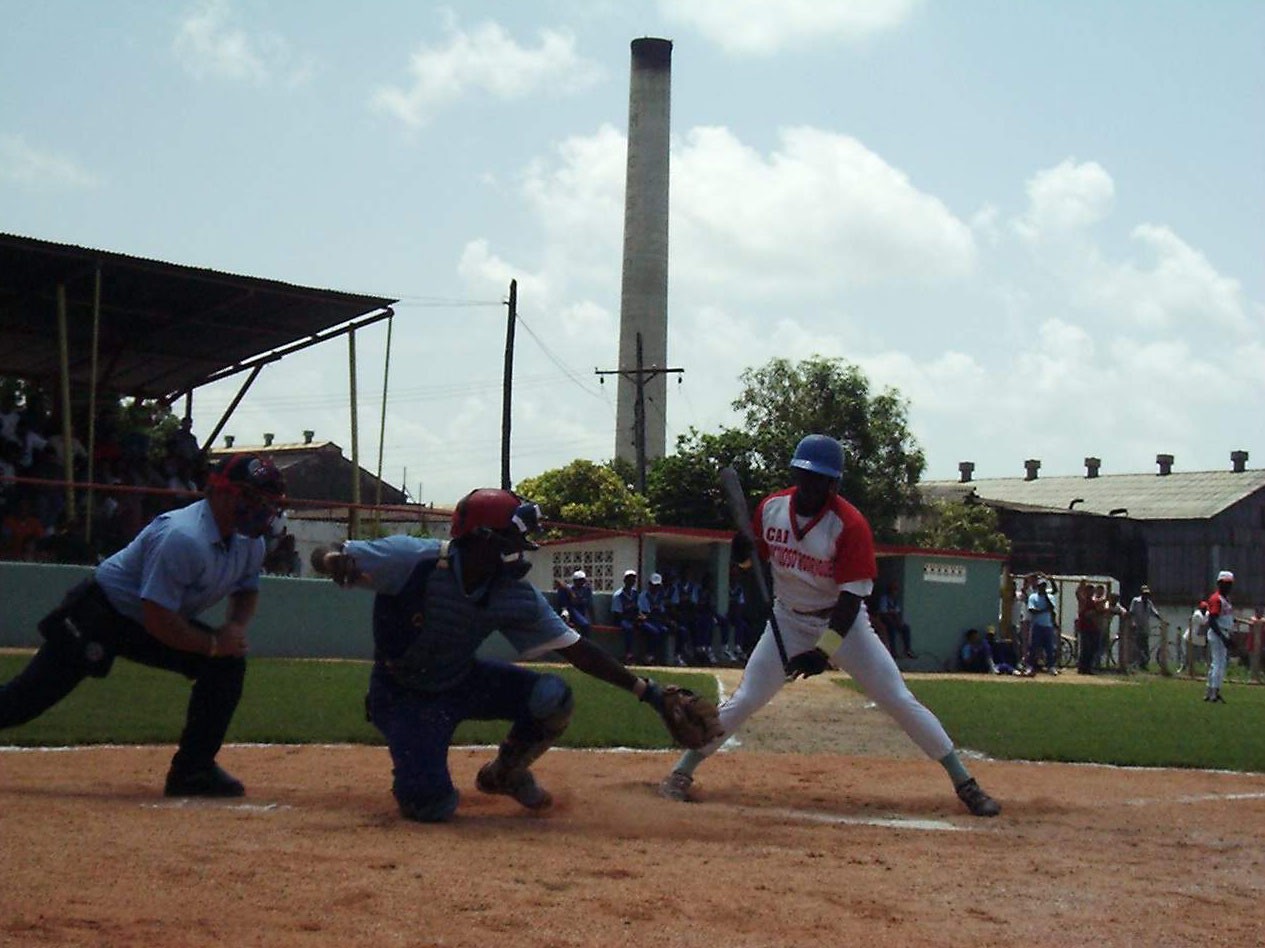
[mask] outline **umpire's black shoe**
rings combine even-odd
[[[245,794],[244,785],[216,764],[212,764],[209,768],[190,770],[172,768],[167,775],[164,791],[166,797],[208,797],[223,798],[240,797]]]

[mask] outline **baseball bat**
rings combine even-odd
[[[758,592],[767,610],[770,625],[783,667],[787,666],[789,660],[778,622],[773,611],[773,600],[758,553],[755,536],[751,524],[751,519],[746,499],[739,476],[733,466],[726,466],[720,470],[720,480],[722,491],[737,530],[752,546],[752,570]]]

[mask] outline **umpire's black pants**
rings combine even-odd
[[[187,710],[186,722],[172,766],[185,773],[210,767],[218,753],[241,696],[246,671],[243,657],[208,657],[174,649],[156,640],[138,623],[116,612],[97,583],[89,579],[71,589],[60,606],[39,623],[45,641],[27,666],[12,680],[0,688],[0,729],[22,724],[34,719],[68,695],[86,676],[105,677],[116,655],[155,668],[177,672],[194,681]]]

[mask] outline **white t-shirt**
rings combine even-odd
[[[1197,609],[1193,612],[1188,626],[1187,637],[1198,646],[1202,646],[1206,645],[1206,634],[1205,630],[1208,617],[1206,613]]]

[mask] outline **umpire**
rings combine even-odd
[[[117,655],[148,666],[180,673],[193,681],[184,730],[165,782],[166,796],[238,797],[244,794],[244,785],[217,765],[215,760],[241,696],[245,674],[246,628],[255,612],[265,543],[262,537],[284,502],[284,478],[271,462],[252,455],[240,455],[222,463],[210,474],[205,499],[157,517],[125,548],[102,562],[91,577],[69,590],[61,604],[38,624],[44,643],[20,675],[0,688],[0,728],[14,727],[34,719],[68,695],[86,677],[106,677]],[[226,622],[217,629],[197,620],[196,616],[227,596]]]

